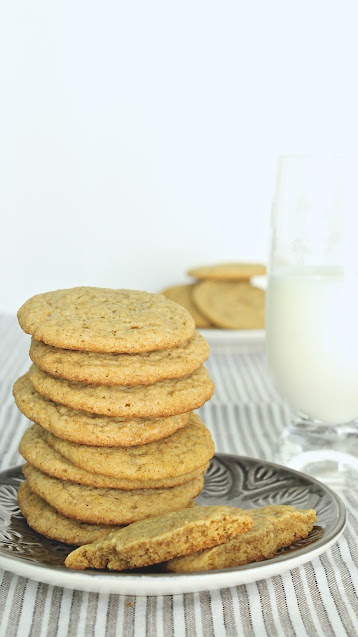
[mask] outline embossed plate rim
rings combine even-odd
[[[342,500],[332,489],[315,479],[295,470],[263,460],[230,454],[216,453],[215,457],[219,462],[221,458],[236,463],[259,463],[264,467],[280,470],[291,477],[296,477],[310,485],[320,489],[331,498],[331,502],[337,506],[338,514],[336,522],[328,533],[326,533],[313,544],[298,549],[292,553],[283,553],[269,560],[227,569],[184,574],[165,573],[122,573],[87,571],[80,572],[70,571],[64,567],[28,562],[15,555],[8,556],[0,555],[0,567],[21,576],[49,584],[77,590],[141,596],[166,595],[212,590],[230,586],[246,584],[280,574],[297,567],[313,559],[331,547],[344,530],[346,522],[346,511]],[[13,474],[22,467],[18,466],[0,472],[0,480],[11,472]]]

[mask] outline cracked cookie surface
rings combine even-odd
[[[19,487],[17,499],[19,507],[29,526],[38,533],[50,539],[67,544],[75,546],[79,546],[90,543],[105,537],[110,533],[118,530],[124,527],[105,525],[93,525],[80,522],[62,515],[47,503],[30,490],[26,480]]]
[[[183,475],[151,480],[145,480],[138,478],[128,479],[121,477],[102,475],[101,473],[88,471],[76,465],[47,444],[47,438],[46,431],[37,425],[33,425],[25,431],[20,441],[19,452],[29,464],[47,475],[63,480],[67,480],[85,485],[102,488],[128,489],[163,488],[180,485],[202,475],[208,467],[208,463],[201,467]]]
[[[206,465],[214,453],[214,444],[209,431],[197,414],[191,414],[188,425],[167,438],[144,445],[126,448],[114,447],[96,447],[77,444],[62,440],[50,434],[46,438],[48,444],[75,465],[88,471],[118,478],[131,479],[139,479],[145,481],[166,479],[182,476],[199,469]]]
[[[17,406],[22,413],[30,420],[41,426],[60,438],[81,444],[100,446],[126,446],[140,445],[165,438],[186,425],[189,420],[190,412],[167,417],[162,417],[142,419],[136,418],[124,418],[100,415],[71,408],[46,398],[36,391],[31,382],[28,373],[16,380],[13,388],[13,392]]]
[[[126,525],[139,520],[192,505],[193,500],[202,490],[204,481],[203,477],[199,477],[189,482],[171,488],[126,490],[107,488],[99,488],[82,485],[48,476],[26,463],[22,469],[30,489],[63,515],[67,517],[91,524]]]
[[[56,290],[34,296],[25,302],[17,313],[20,327],[36,339],[55,347],[96,352],[135,353],[175,347],[185,342],[193,336],[195,329],[195,322],[185,308],[167,299],[161,295],[133,290],[90,287],[75,287],[75,288]]]
[[[164,380],[152,385],[123,386],[119,385],[92,385],[56,378],[32,365],[29,371],[30,380],[37,391],[44,396],[56,402],[76,409],[99,414],[120,417],[154,418],[160,416],[171,416],[194,410],[202,406],[213,394],[214,386],[207,371],[203,366],[189,375],[176,379]]]
[[[146,352],[139,354],[124,354],[85,352],[56,348],[32,339],[30,350],[30,357],[37,367],[52,375],[69,380],[96,384],[119,385],[149,385],[165,379],[178,378],[190,374],[201,366],[209,356],[209,345],[202,335],[196,332],[193,337],[181,345],[169,349]]]

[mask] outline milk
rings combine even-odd
[[[309,417],[329,423],[345,423],[358,418],[358,280],[355,274],[350,278],[344,275],[341,269],[304,269],[279,271],[268,278],[266,321],[268,363],[279,391],[295,409]]]

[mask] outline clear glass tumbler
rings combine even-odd
[[[271,250],[269,264],[266,315],[266,334],[268,366],[278,391],[292,408],[292,421],[278,441],[275,456],[276,461],[308,473],[337,488],[358,485],[358,165],[357,158],[331,157],[289,156],[280,158],[272,215]]]

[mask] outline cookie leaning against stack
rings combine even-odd
[[[194,321],[185,309],[161,296],[144,292],[83,287],[40,294],[30,299],[20,309],[18,315],[20,326],[33,337],[30,352],[33,364],[29,372],[15,382],[13,392],[20,411],[34,423],[24,434],[20,444],[20,452],[28,463],[22,468],[26,479],[19,491],[18,503],[30,526],[47,537],[71,544],[80,545],[105,536],[117,528],[156,515],[192,506],[194,499],[203,488],[203,475],[214,452],[214,447],[209,431],[193,411],[212,396],[214,386],[202,364],[208,356],[208,346],[204,338],[195,332]]]

